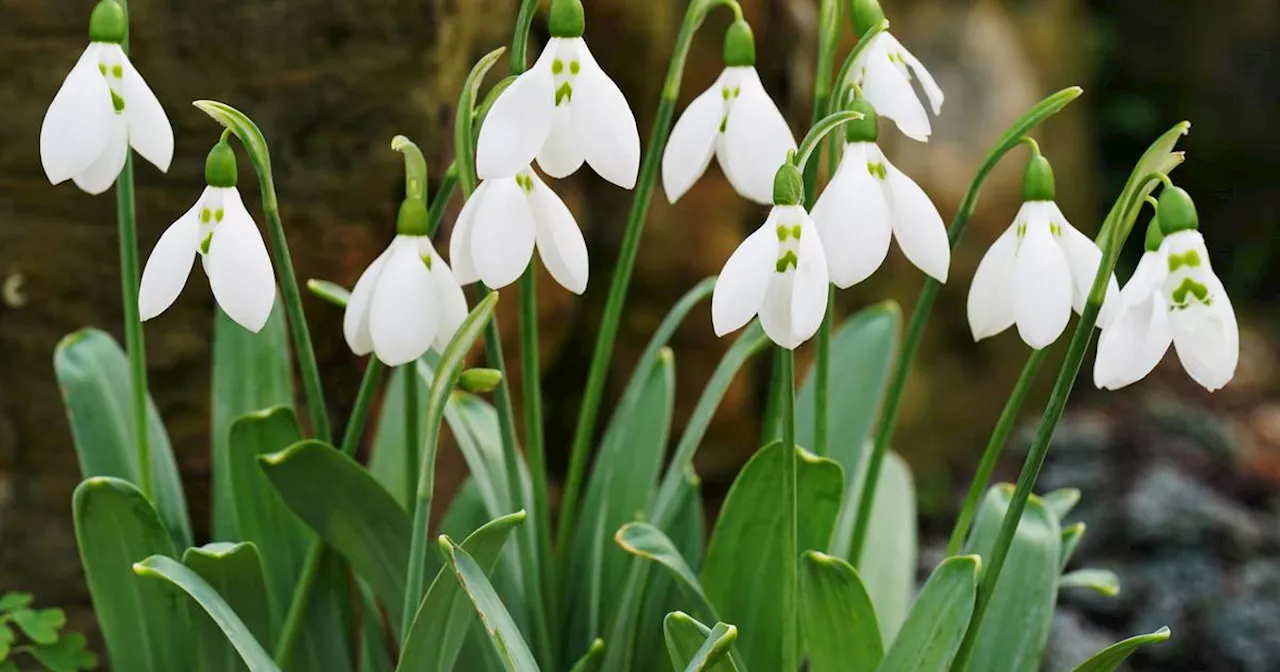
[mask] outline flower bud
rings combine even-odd
[[[878,0],[853,0],[852,17],[855,31],[859,37],[886,18]]]
[[[127,34],[127,18],[124,8],[115,0],[100,0],[91,14],[89,29],[89,37],[91,42],[102,42],[120,44],[125,41]]]
[[[585,28],[585,21],[584,12],[581,0],[552,0],[551,4],[549,25],[551,36],[557,38],[577,38],[583,35]]]
[[[233,149],[226,140],[222,138],[209,152],[206,159],[205,173],[206,183],[212,187],[225,188],[236,187],[238,174],[236,157]]]
[[[474,394],[484,394],[492,392],[502,382],[502,373],[498,370],[486,368],[474,368],[463,371],[459,379],[458,388],[466,392]]]
[[[1178,187],[1170,185],[1164,188],[1158,200],[1159,207],[1157,217],[1162,233],[1166,236],[1182,231],[1198,229],[1198,217],[1194,203],[1186,191]]]
[[[803,177],[799,169],[792,162],[795,158],[790,156],[788,161],[779,168],[775,175],[773,191],[773,202],[775,206],[790,206],[803,204]]]
[[[854,99],[846,110],[863,113],[863,117],[846,123],[845,127],[846,133],[846,138],[849,143],[868,142],[878,142],[878,117],[872,105],[862,97]]]
[[[727,67],[755,66],[756,61],[756,54],[754,37],[750,25],[744,20],[738,19],[731,24],[725,34],[724,47],[724,62]]]
[[[1023,201],[1053,201],[1055,197],[1055,185],[1053,172],[1049,161],[1041,155],[1038,151],[1034,151],[1025,171],[1023,179]]]
[[[427,206],[424,200],[416,198],[406,198],[402,203],[399,210],[397,221],[397,231],[398,235],[421,236],[429,236],[429,219]]]

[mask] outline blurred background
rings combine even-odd
[[[1169,624],[1175,637],[1133,659],[1134,670],[1280,670],[1280,422],[1275,305],[1280,139],[1264,130],[1280,111],[1280,4],[1272,0],[1126,0],[883,0],[895,34],[930,68],[948,96],[930,144],[913,143],[884,126],[881,143],[891,160],[925,187],[948,220],[989,146],[1008,123],[1046,94],[1079,83],[1087,93],[1035,135],[1057,171],[1059,203],[1074,225],[1092,236],[1142,150],[1160,133],[1183,118],[1194,122],[1175,180],[1195,196],[1216,269],[1226,283],[1241,320],[1241,364],[1234,383],[1211,396],[1187,379],[1172,355],[1149,379],[1118,393],[1100,393],[1082,376],[1041,480],[1041,489],[1080,487],[1084,498],[1075,516],[1090,526],[1079,559],[1118,571],[1125,589],[1117,599],[1064,593],[1047,669],[1064,669],[1117,638]],[[143,255],[203,188],[203,157],[220,130],[188,102],[202,97],[223,100],[252,115],[269,139],[286,228],[300,278],[323,277],[349,286],[392,236],[403,169],[388,140],[403,132],[423,145],[436,181],[451,158],[453,109],[462,80],[476,58],[509,40],[516,0],[132,0],[133,60],[163,102],[175,129],[177,152],[167,176],[138,163],[138,211]],[[0,590],[34,590],[40,604],[68,607],[73,627],[92,631],[92,616],[71,530],[70,495],[80,476],[52,370],[52,351],[61,337],[83,326],[98,326],[121,338],[114,200],[47,184],[38,161],[38,129],[50,100],[85,44],[90,0],[0,0],[0,276],[7,290],[0,308]],[[981,449],[1028,352],[1013,332],[974,345],[964,316],[965,296],[978,259],[1017,211],[1023,156],[1018,151],[987,181],[976,217],[959,247],[907,390],[895,447],[911,462],[921,494],[924,561],[934,561]],[[646,340],[673,302],[699,279],[715,273],[765,210],[742,201],[715,169],[676,207],[655,193],[613,366],[608,394],[617,396]],[[586,231],[593,262],[591,285],[580,300],[547,281],[540,299],[549,457],[560,475],[631,195],[582,170],[556,185]],[[168,427],[184,477],[198,540],[208,540],[211,293],[196,272],[184,296],[146,329],[151,390]],[[685,0],[587,0],[587,40],[630,100],[646,140]],[[760,75],[798,132],[809,118],[814,65],[817,0],[740,0],[757,36]],[[766,357],[734,384],[698,457],[707,495],[718,498],[755,447],[767,376]],[[340,311],[308,297],[306,307],[335,419],[346,417],[363,368],[342,342]],[[680,425],[728,343],[714,338],[705,304],[675,336]],[[869,282],[839,295],[842,316],[890,296],[909,311],[923,279],[895,248],[884,268]],[[717,13],[699,33],[685,74],[680,109],[718,76],[725,15]],[[1050,361],[1025,409],[1023,434],[1010,444],[1000,475],[1012,479],[1057,367]],[[449,491],[465,468],[455,452],[444,452],[440,469]],[[534,55],[548,35],[543,15],[534,26]],[[514,330],[509,330],[508,365],[517,372]],[[504,327],[515,327],[514,301],[500,314]],[[1121,265],[1122,281],[1137,258],[1135,248]],[[855,41],[846,27],[842,53]]]

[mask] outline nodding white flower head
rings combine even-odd
[[[715,285],[712,301],[713,326],[718,337],[741,328],[758,315],[765,334],[780,347],[794,349],[812,337],[821,324],[826,310],[829,279],[826,258],[817,228],[799,201],[801,179],[798,168],[787,162],[778,171],[777,181],[795,183],[791,189],[775,189],[775,197],[784,191],[794,194],[796,198],[775,198],[775,204],[764,224],[744,240],[727,261]]]
[[[68,75],[49,107],[41,127],[40,146],[42,165],[50,182],[56,185],[71,178],[85,193],[100,194],[112,186],[122,169],[130,146],[162,171],[167,171],[172,158],[174,142],[172,129],[161,104],[121,48],[128,28],[125,12],[115,0],[101,0],[93,11],[90,23],[90,43]]]
[[[877,145],[877,119],[875,111],[868,101],[859,98],[850,108],[863,113],[863,118],[847,123],[847,142],[840,166],[813,208],[812,217],[822,238],[832,282],[839,287],[847,288],[868,278],[879,268],[887,256],[891,235],[896,239],[908,259],[929,276],[945,283],[949,273],[950,246],[946,227],[938,210],[919,186],[887,160]]]
[[[1033,146],[1033,156],[1024,175],[1023,190],[1024,202],[1013,223],[995,242],[980,262],[968,295],[968,318],[975,341],[999,334],[1016,323],[1019,335],[1032,348],[1041,349],[1051,345],[1064,331],[1073,309],[1078,313],[1083,311],[1102,257],[1100,247],[1069,223],[1054,201],[1054,181],[1050,164]],[[1118,293],[1118,285],[1112,276],[1107,297]],[[1109,320],[1109,308],[1100,317],[1099,323],[1105,325]]]
[[[469,312],[465,297],[449,266],[435,251],[427,232],[427,209],[423,199],[410,197],[402,203],[398,219],[397,234],[387,249],[372,262],[359,278],[352,292],[343,320],[344,335],[351,350],[359,356],[373,352],[378,359],[390,366],[402,365],[416,360],[432,348],[442,353]]]
[[[588,253],[585,241],[572,213],[556,193],[548,187],[530,167],[526,167],[514,176],[489,179],[480,184],[460,213],[450,244],[450,257],[458,281],[465,285],[480,280],[493,290],[505,287],[519,278],[529,266],[535,246],[548,271],[557,282],[574,294],[582,294],[587,287],[589,271]]]
[[[673,203],[685,194],[705,171],[714,156],[731,184],[741,196],[761,204],[771,204],[773,183],[776,171],[787,159],[788,152],[797,150],[793,135],[783,116],[764,88],[755,67],[754,41],[749,24],[739,19],[730,26],[725,39],[724,56],[726,67],[714,85],[694,99],[674,126],[663,156],[663,186],[669,201]]]
[[[1173,344],[1183,367],[1194,380],[1211,392],[1224,387],[1234,376],[1239,356],[1239,329],[1234,310],[1222,284],[1211,267],[1208,252],[1200,232],[1193,202],[1184,190],[1174,187],[1165,189],[1160,198],[1157,218],[1149,227],[1144,254],[1132,278],[1116,298],[1112,321],[1102,329],[1094,371],[1095,386],[1116,390],[1148,376]]]
[[[163,234],[152,251],[142,274],[139,296],[140,317],[144,322],[160,314],[172,305],[185,285],[196,256],[200,257],[216,301],[226,314],[242,326],[254,332],[260,331],[270,315],[276,292],[271,260],[259,229],[244,205],[236,185],[236,163],[234,152],[224,138],[210,151],[206,164],[207,187],[192,208],[171,225]]]
[[[496,100],[481,126],[477,150],[477,174],[483,179],[513,176],[535,160],[544,172],[557,179],[573,174],[586,162],[604,179],[629,190],[634,187],[639,169],[640,145],[637,125],[633,113],[618,86],[598,65],[583,39],[584,21],[580,0],[553,0],[550,21],[552,38],[533,67],[518,77]]]
[[[931,132],[929,116],[912,85],[913,74],[919,81],[935,116],[940,114],[944,99],[943,92],[924,65],[885,29],[874,36],[852,65],[853,81],[861,86],[867,98],[881,115],[894,121],[903,134],[917,141],[927,142]],[[877,0],[856,0],[854,4],[854,21],[856,30],[860,36],[885,18]]]

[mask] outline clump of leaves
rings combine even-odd
[[[73,672],[96,669],[98,663],[96,655],[86,649],[86,640],[82,634],[60,632],[66,623],[65,613],[59,608],[33,609],[31,605],[34,598],[30,593],[14,592],[0,596],[0,672],[17,672],[20,668],[14,658],[25,653],[45,668],[53,672]]]

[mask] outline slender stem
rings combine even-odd
[[[457,163],[451,163],[448,167],[434,198],[431,202],[428,212],[428,235],[434,237],[442,222],[450,200],[459,183]]]
[[[418,375],[416,362],[411,362],[403,366],[404,372],[402,384],[405,414],[405,446],[404,465],[405,491],[406,495],[413,492],[416,486],[416,479],[417,475],[421,442],[419,429],[420,429],[418,382]]]
[[[959,554],[974,518],[978,504],[987,488],[991,474],[997,462],[1007,438],[1014,425],[1030,387],[1046,356],[1047,349],[1032,351],[1000,416],[983,454],[947,546],[945,556],[951,556]]]
[[[783,543],[784,562],[783,583],[781,590],[782,631],[782,668],[784,672],[795,672],[799,670],[800,658],[798,639],[798,564],[799,548],[798,537],[797,454],[795,441],[794,394],[794,353],[790,350],[780,348],[778,360],[780,376],[784,385],[784,392],[781,398],[783,485],[784,538]]]
[[[814,449],[816,455],[824,456],[828,453],[830,371],[832,327],[835,295],[834,288],[829,288],[826,313],[817,336],[816,363],[816,379]]]
[[[526,70],[527,58],[526,58],[528,38],[530,32],[533,16],[537,9],[538,0],[522,0],[515,25],[510,55],[511,75],[520,75]]]

